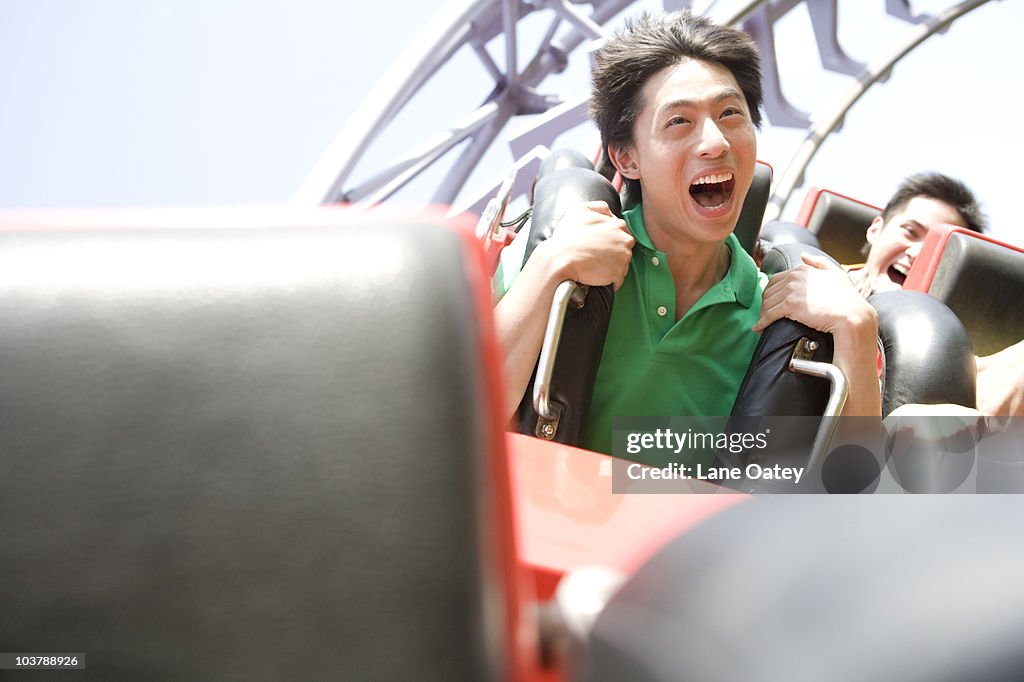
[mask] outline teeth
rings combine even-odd
[[[902,274],[905,275],[909,274],[909,268],[906,266],[898,263],[891,266],[896,270]]]
[[[692,184],[711,184],[724,182],[733,178],[733,174],[730,172],[723,172],[725,173],[714,174],[700,177]]]

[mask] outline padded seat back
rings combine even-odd
[[[795,221],[809,229],[817,238],[821,248],[841,263],[850,264],[863,262],[864,257],[862,250],[866,243],[866,232],[873,219],[881,213],[882,209],[829,190],[812,188],[806,197]]]
[[[20,230],[24,217],[0,215],[0,434],[0,534],[5,540],[0,565],[0,650],[83,653],[95,678],[154,680],[213,679],[492,679],[507,671],[516,609],[507,477],[496,414],[496,366],[483,271],[459,233],[422,218],[394,224],[356,222],[335,208],[312,212],[243,218],[227,228],[221,212],[174,213],[160,229],[101,229],[104,224],[146,222],[119,214],[67,228]]]
[[[945,303],[967,327],[977,355],[989,355],[1017,342],[1024,336],[1024,249],[960,227],[938,226],[930,230],[905,284],[905,288],[923,291]]]
[[[747,253],[753,255],[770,195],[773,170],[771,166],[759,161],[755,166],[755,171],[751,186],[746,197],[734,231],[736,237]]]

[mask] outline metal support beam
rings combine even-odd
[[[985,4],[988,0],[966,0],[911,28],[906,39],[894,49],[873,62],[857,77],[857,82],[817,119],[817,123],[809,129],[806,137],[777,181],[764,215],[765,222],[779,218],[793,190],[803,183],[804,172],[825,138],[840,126],[847,112],[871,86],[891,70],[894,65],[930,36],[944,30],[954,21],[965,14]]]

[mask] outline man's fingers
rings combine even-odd
[[[618,291],[624,283],[625,275],[621,277],[617,277],[611,284],[613,288],[613,291]]]
[[[829,270],[835,269],[835,265],[828,259],[824,257],[806,252],[802,252],[801,255],[803,262],[818,269]]]
[[[589,201],[584,204],[589,210],[611,217],[615,217],[612,213],[608,205],[605,201]]]
[[[785,317],[785,312],[781,303],[777,304],[767,304],[763,303],[760,317],[752,328],[755,332],[761,332],[774,322],[781,318]]]
[[[785,300],[785,292],[780,289],[778,289],[773,292],[766,291],[762,299],[762,309],[766,309],[777,306]]]
[[[776,320],[769,317],[762,313],[762,315],[751,329],[759,334],[764,331],[769,325]]]
[[[795,295],[794,288],[798,283],[795,277],[795,271],[789,270],[784,272],[773,275],[770,279],[762,295],[762,307],[765,308],[776,305],[790,296]]]

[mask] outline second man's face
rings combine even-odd
[[[864,282],[861,287],[863,293],[875,293],[901,289],[929,230],[940,223],[966,227],[965,222],[956,209],[944,202],[926,196],[915,196],[884,223],[878,217],[866,233],[871,247],[864,268]]]
[[[644,107],[635,124],[633,145],[628,152],[628,161],[635,164],[634,179],[641,180],[645,221],[658,224],[672,232],[672,237],[701,242],[721,242],[734,229],[753,176],[756,159],[755,131],[743,93],[729,70],[716,63],[687,59],[652,76],[642,89]]]

